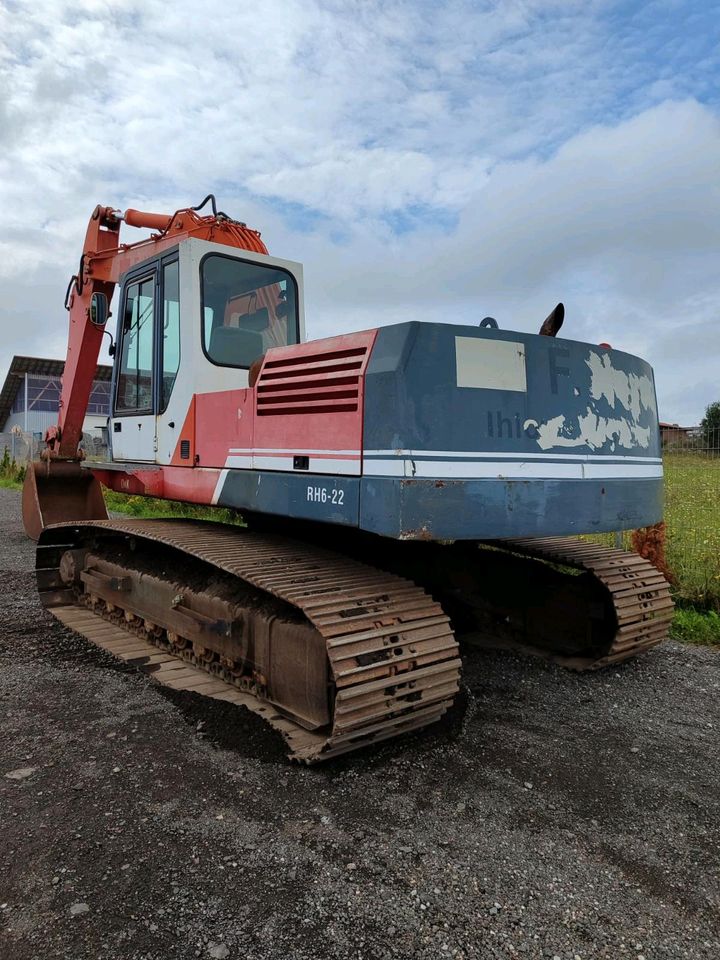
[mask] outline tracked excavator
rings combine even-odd
[[[163,215],[98,206],[91,215],[77,273],[68,286],[69,337],[57,426],[47,432],[43,457],[28,468],[23,495],[23,523],[37,544],[37,582],[43,604],[62,622],[169,687],[247,706],[283,734],[291,757],[311,764],[430,725],[447,711],[459,691],[459,637],[509,646],[544,656],[578,670],[600,668],[645,652],[665,638],[673,606],[665,578],[643,557],[582,540],[577,535],[647,526],[662,518],[662,468],[653,373],[646,361],[608,346],[557,338],[564,311],[559,304],[536,335],[501,329],[493,318],[461,326],[428,300],[422,319],[307,342],[304,337],[303,276],[300,264],[270,256],[258,232],[220,212],[212,195],[199,206]],[[245,526],[185,519],[109,519],[101,487],[111,490],[237,510]],[[114,359],[106,460],[83,458],[82,427],[101,345],[108,334]],[[120,242],[121,225],[152,231],[134,243]],[[107,328],[114,290],[118,316],[115,340]]]

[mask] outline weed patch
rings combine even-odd
[[[5,447],[3,455],[0,461],[0,486],[6,488],[21,488],[25,477],[26,469],[24,465],[19,465],[11,456],[7,447]]]
[[[680,608],[676,609],[670,631],[672,638],[685,643],[705,645],[720,645],[720,615],[713,610],[703,611],[692,608]]]
[[[183,503],[143,496],[124,494],[108,490],[103,490],[108,511],[116,511],[130,516],[144,518],[185,518],[206,520],[243,526],[244,522],[236,511],[225,508]]]

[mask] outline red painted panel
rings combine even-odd
[[[241,389],[195,395],[196,417],[196,452],[199,456],[199,465],[223,467],[230,448],[250,448],[253,442],[254,391],[250,389]]]
[[[361,450],[364,374],[376,334],[373,330],[269,350],[266,355],[255,388],[257,400],[253,447],[287,451],[320,450]]]
[[[214,491],[221,472],[215,469],[206,469],[199,467],[189,470],[184,468],[164,467],[163,471],[164,477],[164,495],[166,499],[203,504],[211,504]]]
[[[194,465],[195,459],[196,404],[196,398],[194,394],[193,396],[175,448],[171,462],[173,465],[189,467]]]
[[[325,450],[324,458],[332,458],[332,451],[357,451],[341,455],[347,459],[359,459],[362,448],[364,375],[376,334],[374,330],[268,350],[254,388],[194,394],[172,461],[172,467],[182,471],[196,463],[193,472],[201,468],[224,468],[231,451],[256,451],[256,455],[291,455],[311,450]],[[171,471],[164,467],[166,497],[186,499],[185,488],[194,490],[193,481],[177,478],[168,486]],[[190,460],[181,458],[181,442],[190,440]]]
[[[151,469],[147,470],[140,470],[134,473],[128,473],[116,470],[92,470],[93,475],[106,487],[115,491],[132,495],[150,496],[161,498],[165,497],[163,477],[162,471],[158,469]]]
[[[121,493],[158,497],[164,499],[203,504],[211,504],[214,491],[221,472],[215,469],[176,467],[169,466],[151,470],[139,470],[131,473],[114,470],[93,470],[93,474],[108,488]]]

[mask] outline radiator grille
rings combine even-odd
[[[358,410],[360,376],[368,350],[367,346],[324,351],[314,355],[297,356],[274,360],[266,360],[257,383],[257,415],[261,416],[345,412],[352,412]]]

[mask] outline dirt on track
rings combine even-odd
[[[423,733],[313,769],[287,764],[280,741],[255,716],[236,708],[161,689],[62,627],[41,609],[35,595],[32,545],[23,537],[17,492],[0,489],[0,692],[3,710],[0,749],[0,956],[4,960],[222,958],[269,960],[332,958],[632,958],[720,958],[720,655],[667,642],[637,662],[583,676],[510,654],[465,651],[464,696],[451,717]]]

